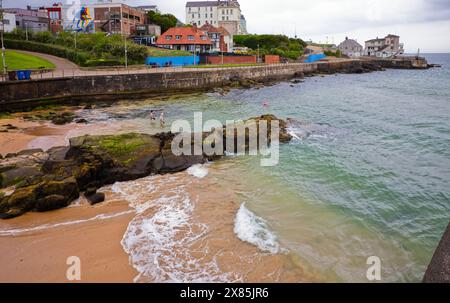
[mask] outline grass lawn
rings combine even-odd
[[[192,68],[217,68],[236,67],[243,67],[256,66],[260,66],[265,65],[262,63],[249,63],[245,64],[220,64],[202,65],[193,65],[187,66],[185,67]]]
[[[48,68],[55,68],[54,64],[44,59],[31,55],[16,52],[10,50],[6,50],[6,63],[9,71],[10,70],[35,69]],[[0,56],[0,68],[3,69],[3,61]]]
[[[149,56],[154,57],[176,56],[191,56],[193,55],[189,52],[188,51],[174,50],[167,49],[155,47],[148,47],[148,50]]]

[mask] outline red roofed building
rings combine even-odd
[[[215,27],[207,22],[201,28],[200,26],[200,30],[204,31],[208,36],[211,40],[213,44],[211,50],[215,52],[230,52],[233,48],[233,41],[232,37],[228,31],[224,28],[220,26],[219,27]]]
[[[197,52],[205,52],[210,50],[213,43],[206,33],[200,30],[195,26],[191,27],[177,27],[171,28],[162,34],[157,40],[156,45],[166,48],[176,50],[182,50],[194,52],[194,50]]]

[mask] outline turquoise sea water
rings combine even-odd
[[[288,81],[260,89],[236,90],[225,96],[212,93],[186,97],[170,101],[166,100],[135,108],[122,109],[115,113],[118,119],[126,118],[141,119],[144,126],[149,109],[165,109],[168,122],[181,118],[192,120],[194,112],[203,112],[204,119],[216,119],[224,123],[226,119],[243,119],[265,113],[272,113],[280,117],[331,125],[324,132],[281,146],[279,165],[268,168],[260,167],[258,159],[247,157],[228,158],[231,165],[219,168],[230,170],[228,185],[239,184],[239,195],[249,209],[264,219],[277,236],[281,246],[289,250],[300,264],[307,264],[310,270],[322,276],[324,281],[366,281],[367,260],[368,256],[379,256],[382,263],[382,281],[389,282],[420,281],[435,249],[450,219],[450,54],[431,54],[426,56],[430,63],[443,64],[442,68],[426,70],[391,70],[360,75],[335,75],[305,79],[304,83],[292,85]],[[269,104],[268,109],[262,105],[266,100]]]

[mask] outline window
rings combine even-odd
[[[211,18],[213,18],[213,14],[211,12],[210,17]]]
[[[206,36],[205,35],[201,35],[200,39],[201,37],[201,40],[206,40]]]
[[[168,41],[172,40],[172,35],[167,35],[165,39]]]
[[[194,40],[194,36],[192,35],[188,35],[188,40]]]
[[[223,15],[222,17],[222,21],[225,21],[225,17]]]
[[[181,35],[176,35],[175,38],[177,40],[181,40],[182,35],[181,37]]]
[[[9,25],[10,24],[10,20],[8,19],[4,19],[3,22],[4,25]]]
[[[192,18],[195,18],[195,14],[192,14]]]
[[[55,11],[50,11],[49,14],[50,19],[55,20],[60,19],[59,16],[59,12]]]
[[[191,12],[191,7],[189,7],[188,11]]]
[[[233,9],[231,9],[230,12],[231,15],[233,15]]]
[[[205,17],[206,18],[208,18],[208,14],[206,12]]]
[[[227,22],[229,19],[229,17],[227,15],[226,18]]]

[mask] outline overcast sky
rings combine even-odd
[[[450,0],[312,0],[308,1],[294,0],[240,0],[241,8],[247,20],[248,32],[253,33],[286,34],[294,37],[295,31],[300,38],[307,40],[311,39],[317,42],[333,42],[337,44],[347,36],[355,39],[362,43],[366,40],[391,34],[399,34],[408,52],[417,52],[418,47],[423,52],[450,52]],[[133,5],[154,4],[158,5],[161,11],[172,13],[185,22],[185,6],[186,0],[123,0],[128,4]],[[3,0],[4,7],[24,7],[28,4],[35,6],[56,2],[49,0]]]

